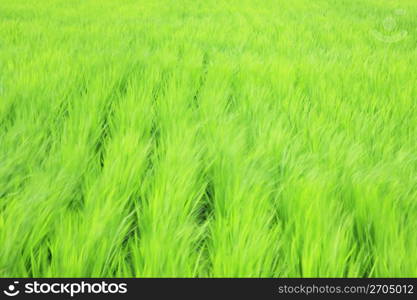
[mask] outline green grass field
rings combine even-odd
[[[264,0],[177,0],[0,0],[0,277],[43,277],[417,277],[417,1],[363,0]]]

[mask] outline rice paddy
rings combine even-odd
[[[0,9],[0,277],[417,277],[417,2],[413,0],[394,1],[278,0],[253,1],[247,0],[155,0],[1,0]]]

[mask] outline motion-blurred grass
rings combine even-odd
[[[417,276],[417,2],[413,0],[394,1],[364,0],[262,0],[181,0],[177,1],[111,0],[1,0],[0,5],[0,276],[97,277],[289,277],[376,277]]]

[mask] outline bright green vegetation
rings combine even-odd
[[[413,0],[394,1],[366,0],[262,0],[181,0],[177,1],[111,0],[1,0],[0,13],[0,277],[9,276],[96,276],[221,277],[225,276],[264,277],[417,276],[417,2]]]

